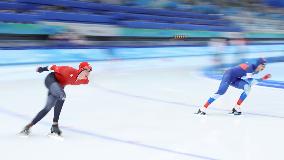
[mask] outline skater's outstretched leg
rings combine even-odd
[[[211,103],[212,103],[222,95],[224,95],[226,92],[231,82],[231,76],[230,72],[226,72],[223,76],[222,81],[221,81],[217,92],[209,98],[203,106],[199,108],[199,110],[195,113],[198,114],[204,115],[206,114],[205,110],[208,108]]]
[[[39,112],[37,116],[33,119],[32,124],[33,125],[34,125],[39,121],[50,111],[52,107],[54,107],[58,100],[59,101],[64,101],[66,96],[64,91],[62,87],[56,82],[55,82],[51,84],[49,88],[48,98],[46,106]]]
[[[54,107],[57,102],[58,101],[59,101],[58,104],[59,104],[56,110],[58,110],[58,111],[55,115],[55,121],[57,118],[57,122],[58,121],[61,109],[63,104],[66,97],[65,93],[62,87],[56,82],[54,82],[48,86],[49,91],[48,94],[47,102],[45,106],[34,118],[29,124],[24,127],[24,129],[19,133],[26,133],[30,134],[30,128],[37,123],[50,111],[52,107]]]
[[[39,112],[38,113],[30,123],[26,125],[22,131],[19,133],[25,135],[29,135],[30,133],[30,128],[43,118],[51,109],[55,104],[57,100],[57,98],[50,94],[49,95],[47,99],[47,102],[44,108]]]
[[[55,104],[57,100],[57,98],[52,95],[49,95],[48,98],[47,102],[45,106],[35,117],[32,121],[31,124],[34,125],[44,117],[51,109]]]

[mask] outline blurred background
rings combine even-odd
[[[283,53],[284,33],[284,2],[280,0],[158,0],[154,1],[149,0],[37,0],[0,0],[0,49],[4,50],[51,49],[100,49],[97,54],[76,56],[81,60],[101,60],[135,58],[145,58],[177,56],[212,55],[211,61],[214,66],[222,66],[226,63],[238,63],[250,57],[249,53],[259,53],[253,57],[262,56],[271,57],[271,52],[277,52],[277,61],[283,60]],[[24,63],[55,62],[59,59],[53,57],[34,56],[42,59],[33,60],[19,61],[19,56],[2,51],[0,65],[4,65]],[[60,58],[60,62],[79,61],[70,58],[67,54]],[[168,52],[164,47],[171,48],[179,47],[179,49]],[[143,48],[156,48],[146,53]],[[129,48],[141,48],[130,53]],[[187,48],[184,50],[178,50],[183,47]],[[230,58],[226,58],[229,54]]]
[[[196,159],[213,160],[217,159],[230,160],[251,160],[284,159],[282,152],[284,130],[282,128],[284,116],[283,103],[284,89],[284,0],[0,0],[0,76],[1,99],[0,108],[1,124],[0,141],[1,157],[12,159],[27,157],[31,160],[46,159],[80,159],[121,160],[192,160]],[[16,134],[26,125],[45,103],[46,89],[43,84],[43,80],[48,73],[37,74],[34,68],[51,64],[71,66],[77,68],[80,61],[89,61],[93,67],[90,84],[77,87],[66,87],[67,98],[60,122],[66,140],[58,143],[48,140],[45,135],[49,132],[52,113],[35,127],[30,138],[25,140],[16,138]],[[196,117],[194,113],[217,88],[220,82],[216,80],[220,78],[225,68],[263,56],[269,61],[265,71],[257,75],[272,73],[272,79],[263,82],[254,87],[250,96],[245,102],[242,109],[244,116],[240,117],[225,116],[235,104],[242,91],[230,87],[227,94],[208,109],[208,117]]]

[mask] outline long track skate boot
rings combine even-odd
[[[62,132],[59,128],[58,125],[59,124],[54,124],[56,125],[52,125],[51,130],[51,134],[57,134],[55,135],[61,136]]]
[[[237,115],[241,115],[242,113],[243,112],[236,110],[234,107],[230,113],[231,114]]]
[[[21,132],[20,131],[19,135],[22,136],[26,137],[30,135],[31,131],[30,130],[31,126],[30,125],[26,125],[28,126],[25,126]]]
[[[194,114],[202,115],[206,115],[206,112],[205,112],[200,109],[198,109],[198,111]]]

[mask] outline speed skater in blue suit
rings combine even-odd
[[[243,63],[237,66],[232,67],[225,71],[218,89],[216,93],[211,96],[206,102],[204,105],[199,108],[196,114],[204,115],[206,114],[206,110],[209,106],[211,104],[222,95],[226,92],[230,85],[231,86],[240,89],[244,90],[243,91],[231,113],[235,115],[240,115],[242,114],[240,105],[241,106],[242,102],[246,99],[253,85],[264,80],[271,78],[271,74],[267,74],[261,78],[253,78],[253,75],[258,74],[259,72],[264,70],[266,65],[267,60],[263,58],[259,58],[252,62],[248,63]]]

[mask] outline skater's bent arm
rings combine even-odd
[[[41,73],[45,71],[55,70],[54,71],[58,70],[58,67],[56,65],[50,65],[52,66],[38,67],[36,71],[40,73]]]
[[[76,81],[71,85],[77,85],[84,84],[88,84],[89,82],[89,80],[87,79],[81,79]]]

